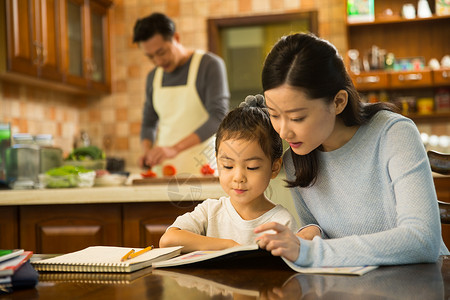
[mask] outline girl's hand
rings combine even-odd
[[[307,240],[312,240],[315,236],[319,236],[320,238],[321,234],[320,231],[318,227],[313,225],[310,225],[300,230],[296,235],[301,238]]]
[[[254,233],[261,233],[268,230],[272,230],[276,232],[275,234],[270,233],[266,233],[257,238],[259,247],[270,251],[272,255],[277,256],[282,256],[291,261],[296,261],[299,255],[300,251],[300,243],[296,235],[287,227],[275,222],[271,222],[259,226],[255,228]]]

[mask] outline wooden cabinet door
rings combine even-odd
[[[95,90],[105,91],[105,92],[109,91],[110,79],[110,58],[109,35],[109,20],[107,7],[103,6],[96,2],[91,2],[89,11],[90,15],[90,35],[88,35],[90,47],[90,57],[87,59],[89,68],[89,76],[90,82]]]
[[[38,47],[40,47],[39,74],[43,78],[61,81],[62,77],[61,66],[60,30],[59,5],[59,0],[41,0],[37,2],[39,7],[36,9],[37,21],[39,22],[36,27],[38,30],[37,34]]]
[[[86,42],[86,35],[88,23],[88,17],[87,7],[84,0],[67,0],[61,2],[60,12],[61,16],[62,56],[63,69],[65,74],[65,81],[70,84],[84,88],[88,87],[86,58],[89,48]]]
[[[58,5],[58,0],[8,0],[6,8],[7,21],[8,55],[7,62],[8,70],[32,76],[55,80],[61,80],[62,76],[60,68],[59,28]]]
[[[38,59],[39,61],[38,48],[36,42],[35,24],[36,24],[35,16],[36,6],[35,8],[36,1],[20,0],[7,0],[6,3],[7,29],[7,64],[8,70],[34,76],[38,76]]]
[[[110,57],[109,32],[108,1],[101,1],[68,0],[61,1],[62,29],[62,48],[63,64],[66,75],[66,81],[70,84],[99,91],[109,91],[110,81]]]
[[[19,241],[18,222],[19,218],[18,213],[18,206],[1,206],[0,209],[0,249],[15,249],[19,248]]]
[[[24,206],[20,207],[20,246],[25,249],[34,251],[36,253],[66,253],[79,250],[89,246],[98,245],[122,246],[122,231],[121,208],[121,204],[84,204],[82,205],[58,205]]]
[[[155,247],[159,247],[159,240],[167,228],[169,226],[175,221],[176,217],[185,213],[193,210],[196,205],[201,202],[194,201],[192,202],[189,201],[185,202],[180,202],[176,203],[168,202],[136,203],[123,204],[124,224],[124,235],[123,239],[125,247],[145,247],[149,245],[154,245]]]

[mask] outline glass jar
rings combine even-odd
[[[35,143],[39,146],[43,146],[52,147],[53,145],[53,136],[50,134],[38,134],[40,135],[36,135],[34,138]]]

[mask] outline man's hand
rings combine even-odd
[[[168,159],[175,158],[178,153],[178,152],[175,147],[154,147],[146,152],[142,159],[143,164],[141,165],[153,166],[161,164],[164,161]]]

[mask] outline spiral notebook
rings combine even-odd
[[[145,268],[134,272],[126,273],[99,273],[69,272],[40,272],[39,277],[39,282],[45,282],[49,283],[64,282],[89,283],[90,284],[123,284],[125,285],[130,284],[141,278],[142,278],[152,273],[152,268]]]
[[[142,248],[135,248],[104,246],[92,246],[82,250],[42,260],[32,261],[32,265],[39,271],[72,272],[112,272],[129,273],[150,266],[155,262],[171,258],[180,254],[182,246],[161,248],[155,248],[134,258],[121,262],[121,258],[127,254],[132,248],[136,251],[142,250]]]

